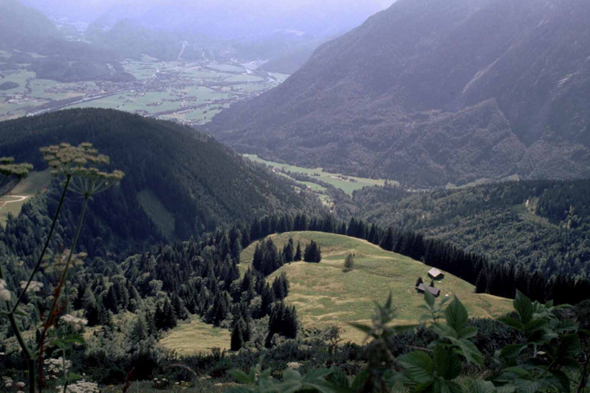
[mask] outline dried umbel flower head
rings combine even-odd
[[[21,178],[27,176],[33,168],[32,164],[24,163],[18,164],[14,164],[14,158],[10,157],[0,157],[0,174],[8,176],[15,176]]]
[[[86,326],[88,322],[87,319],[81,318],[79,318],[73,315],[69,314],[67,314],[61,318],[61,322],[62,321],[67,324],[72,325],[76,330],[80,330],[85,326]]]
[[[39,292],[42,288],[44,286],[43,283],[35,281],[31,281],[27,290],[27,292]],[[27,286],[27,282],[25,281],[21,281],[20,284],[21,289],[25,289]]]
[[[83,143],[78,146],[73,146],[67,143],[63,143],[59,145],[54,145],[41,148],[40,150],[44,157],[44,159],[52,169],[52,174],[57,177],[64,176],[74,176],[77,170],[88,165],[105,165],[109,163],[109,157],[99,154],[97,150],[93,148],[91,143]]]
[[[56,273],[61,274],[66,267],[70,251],[71,250],[67,249],[62,252],[45,258],[45,262],[41,265],[43,268],[46,274]],[[87,254],[88,253],[82,252],[77,254],[73,254],[70,262],[71,266],[82,266]]]
[[[86,197],[90,197],[107,189],[119,183],[125,175],[122,171],[116,170],[110,173],[100,171],[98,167],[109,164],[110,161],[108,157],[99,153],[90,143],[83,143],[78,146],[73,146],[67,143],[63,143],[57,146],[52,146],[40,148],[45,160],[52,169],[52,174],[59,178],[67,177],[72,179],[72,190]]]
[[[7,285],[5,280],[0,279],[0,301],[10,301],[11,297],[11,292],[7,289]]]

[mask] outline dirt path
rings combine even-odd
[[[0,201],[0,208],[4,206],[9,203],[12,203],[21,202],[29,198],[30,196],[9,195],[8,195],[4,196],[10,198],[16,198],[15,200],[5,201]]]

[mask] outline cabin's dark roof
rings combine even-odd
[[[427,290],[432,294],[435,296],[437,296],[440,294],[440,290],[431,286],[426,286],[422,283],[416,287],[417,290],[421,292],[425,292]]]

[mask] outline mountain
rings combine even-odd
[[[559,276],[586,277],[590,274],[590,249],[588,245],[588,232],[590,228],[590,180],[557,181],[535,180],[533,181],[504,182],[452,190],[439,190],[430,192],[408,193],[396,187],[368,188],[355,192],[354,201],[357,207],[356,216],[383,226],[394,226],[423,233],[429,237],[444,240],[470,252],[487,256],[492,262],[514,266],[528,274],[539,273],[544,277]]]
[[[246,221],[274,212],[320,211],[319,203],[295,192],[291,184],[266,170],[255,166],[210,137],[170,122],[158,121],[112,110],[86,109],[62,111],[36,117],[29,117],[0,123],[0,156],[13,156],[19,162],[30,162],[39,170],[46,168],[39,151],[40,147],[63,142],[77,144],[90,141],[102,153],[111,157],[111,167],[125,171],[126,175],[120,186],[96,197],[92,204],[88,221],[92,223],[87,230],[93,232],[84,239],[103,239],[107,249],[116,250],[152,239],[162,239],[164,235],[172,239],[186,239],[221,226]],[[46,203],[54,208],[59,195],[55,186]],[[72,196],[72,218],[79,207],[78,199]]]
[[[449,183],[460,185],[480,179],[500,179],[515,175],[525,178],[571,178],[589,175],[590,103],[586,99],[590,86],[590,34],[587,21],[590,16],[590,2],[583,0],[400,0],[347,34],[321,46],[301,69],[280,86],[250,101],[236,104],[216,117],[206,130],[238,150],[309,166],[322,166],[351,174],[391,178],[413,186],[440,186]]]
[[[20,49],[24,47],[34,46],[37,40],[41,40],[45,41],[60,36],[55,24],[39,11],[31,7],[24,6],[17,0],[0,0],[0,49],[11,49],[15,48]]]

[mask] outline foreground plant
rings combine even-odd
[[[61,348],[63,377],[58,380],[64,393],[68,391],[79,391],[68,387],[70,381],[81,380],[80,376],[70,373],[67,364],[67,352],[77,344],[84,343],[83,338],[78,331],[85,321],[69,313],[70,302],[69,295],[68,274],[72,266],[83,259],[84,255],[75,253],[88,203],[94,196],[118,184],[124,176],[123,172],[117,170],[110,173],[99,171],[98,166],[109,164],[109,157],[100,154],[88,143],[82,143],[78,147],[64,143],[59,145],[42,148],[41,153],[51,169],[51,174],[59,180],[62,188],[61,197],[42,251],[27,281],[21,283],[21,292],[13,303],[12,294],[8,289],[0,265],[0,281],[3,285],[0,295],[5,304],[3,315],[7,316],[20,346],[28,362],[29,392],[35,392],[35,384],[42,391],[45,381],[43,377],[44,353],[48,346],[56,346]],[[53,291],[53,300],[42,325],[40,337],[35,349],[29,348],[20,331],[15,316],[20,315],[27,316],[19,308],[26,294],[40,289],[40,283],[33,280],[44,264],[50,243],[68,190],[73,191],[83,198],[82,206],[71,247],[64,251],[53,256],[53,265],[45,263],[47,273],[57,273],[57,283]],[[33,168],[27,164],[13,164],[13,160],[2,158],[0,162],[0,173],[7,177],[15,177],[20,180]]]
[[[483,355],[471,340],[477,333],[477,329],[469,324],[469,313],[457,297],[442,311],[442,306],[447,300],[438,303],[430,293],[425,294],[426,307],[432,319],[432,328],[439,336],[429,347],[415,350],[397,358],[388,350],[387,339],[402,329],[391,325],[395,317],[395,309],[390,296],[384,305],[378,305],[372,325],[353,324],[372,340],[367,347],[368,366],[352,379],[336,368],[315,370],[304,376],[291,368],[283,372],[281,381],[272,379],[270,370],[262,371],[261,363],[247,374],[240,371],[232,371],[232,375],[246,386],[237,386],[227,391],[231,393],[261,392],[292,393],[296,392],[357,393],[407,391],[411,393],[525,393],[572,392],[574,387],[577,393],[589,392],[587,363],[582,368],[578,361],[581,350],[580,335],[589,336],[590,332],[578,330],[576,323],[559,313],[569,306],[554,306],[552,302],[545,304],[535,303],[519,292],[514,301],[515,317],[500,317],[500,322],[523,333],[527,343],[509,345],[495,353],[494,360],[502,370],[496,374],[490,374],[484,379],[458,381],[465,364],[483,367]],[[445,323],[438,322],[444,317]]]

